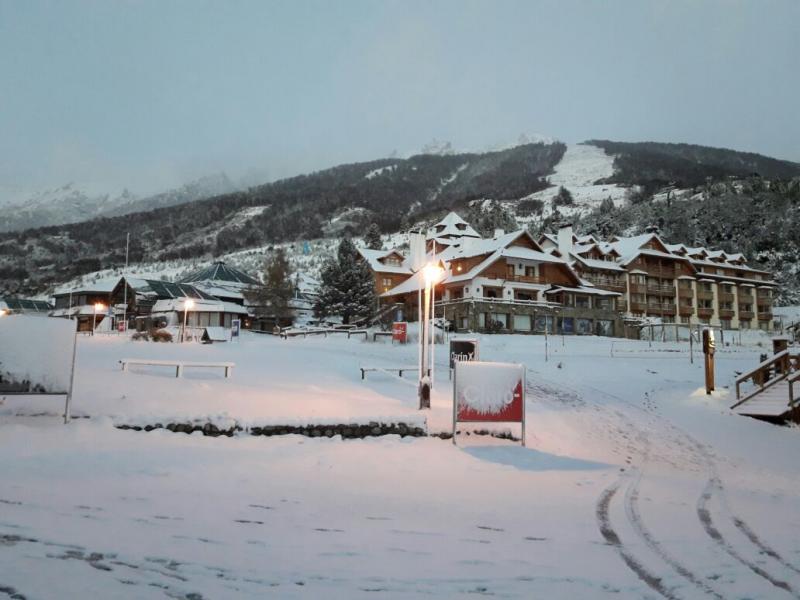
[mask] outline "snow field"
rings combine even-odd
[[[213,438],[160,431],[141,433],[113,429],[117,420],[219,415],[242,421],[418,414],[413,374],[407,383],[378,372],[361,381],[358,365],[414,364],[417,348],[335,337],[282,340],[246,334],[240,345],[145,344],[104,335],[80,339],[75,409],[93,417],[60,427],[56,417],[24,417],[42,409],[24,399],[7,399],[0,419],[0,583],[30,598],[75,597],[92,594],[111,598],[326,597],[455,597],[477,594],[514,598],[553,597],[792,598],[800,588],[800,522],[798,518],[798,431],[732,415],[729,388],[736,374],[756,364],[762,346],[724,347],[717,353],[717,393],[706,397],[699,353],[690,365],[687,344],[550,336],[546,346],[543,336],[480,336],[481,358],[527,365],[528,449],[505,440],[461,435],[457,444],[433,438],[311,439],[299,436]],[[121,355],[236,361],[233,379],[200,371],[181,380],[152,370],[121,374],[115,362]],[[448,429],[451,410],[445,351],[438,347],[433,409],[425,414],[429,430]]]

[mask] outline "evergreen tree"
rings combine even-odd
[[[321,285],[314,311],[320,316],[339,315],[345,325],[354,317],[364,317],[370,315],[375,311],[377,302],[374,277],[368,265],[349,238],[343,238],[338,247],[336,257],[328,260],[321,273]]]
[[[571,193],[568,189],[563,186],[562,185],[559,189],[558,193],[554,196],[552,201],[554,206],[565,206],[574,204],[574,199]]]
[[[254,306],[256,316],[274,318],[278,321],[287,319],[291,317],[290,302],[294,293],[294,286],[292,282],[292,271],[283,248],[278,248],[264,263],[263,283],[246,291],[245,295],[249,303]]]
[[[367,248],[375,250],[379,250],[383,249],[383,245],[379,228],[375,223],[370,224],[365,233],[363,240]]]

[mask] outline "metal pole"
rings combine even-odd
[[[70,422],[71,418],[71,403],[74,381],[74,376],[76,357],[77,335],[77,330],[73,334],[73,347],[70,377],[69,388],[65,403],[64,423],[66,424]]]
[[[188,310],[188,306],[185,305],[184,312],[184,316],[183,329],[181,339],[181,343],[184,343],[186,340],[186,327]]]
[[[95,305],[93,312],[93,321],[92,336],[94,336],[96,327],[96,323],[97,309]]]

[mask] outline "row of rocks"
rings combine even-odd
[[[245,430],[240,426],[234,426],[226,429],[222,429],[213,424],[170,423],[165,426],[160,423],[145,426],[120,424],[116,426],[118,429],[140,431],[151,431],[159,429],[165,429],[173,432],[190,434],[196,432],[200,432],[204,435],[216,437],[222,435],[230,437],[237,432],[245,431],[251,435],[266,436],[295,434],[310,437],[324,437],[331,438],[338,435],[344,438],[358,438],[393,435],[421,437],[427,435],[424,428],[404,423],[385,423],[371,422],[367,424],[346,424],[324,425],[290,426],[255,426]]]
[[[390,435],[421,437],[428,435],[422,427],[401,423],[385,423],[371,422],[367,424],[353,424],[290,426],[281,425],[244,428],[238,425],[227,428],[221,428],[211,423],[201,424],[185,423],[177,423],[146,425],[142,426],[122,424],[115,426],[119,429],[150,432],[154,430],[163,429],[173,432],[190,434],[199,431],[204,435],[213,437],[222,436],[232,437],[235,433],[244,431],[254,436],[267,436],[295,434],[313,438],[322,437],[331,438],[338,435],[344,438],[360,438]],[[481,430],[457,430],[458,435],[490,436],[501,439],[521,441],[509,431],[494,431],[483,429]],[[452,432],[440,432],[429,435],[445,440],[453,439]]]

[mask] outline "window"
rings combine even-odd
[[[513,315],[513,325],[515,331],[531,331],[531,319],[530,315]]]
[[[390,288],[392,285],[392,279],[390,278],[383,278],[382,281],[382,285],[386,288]]]

